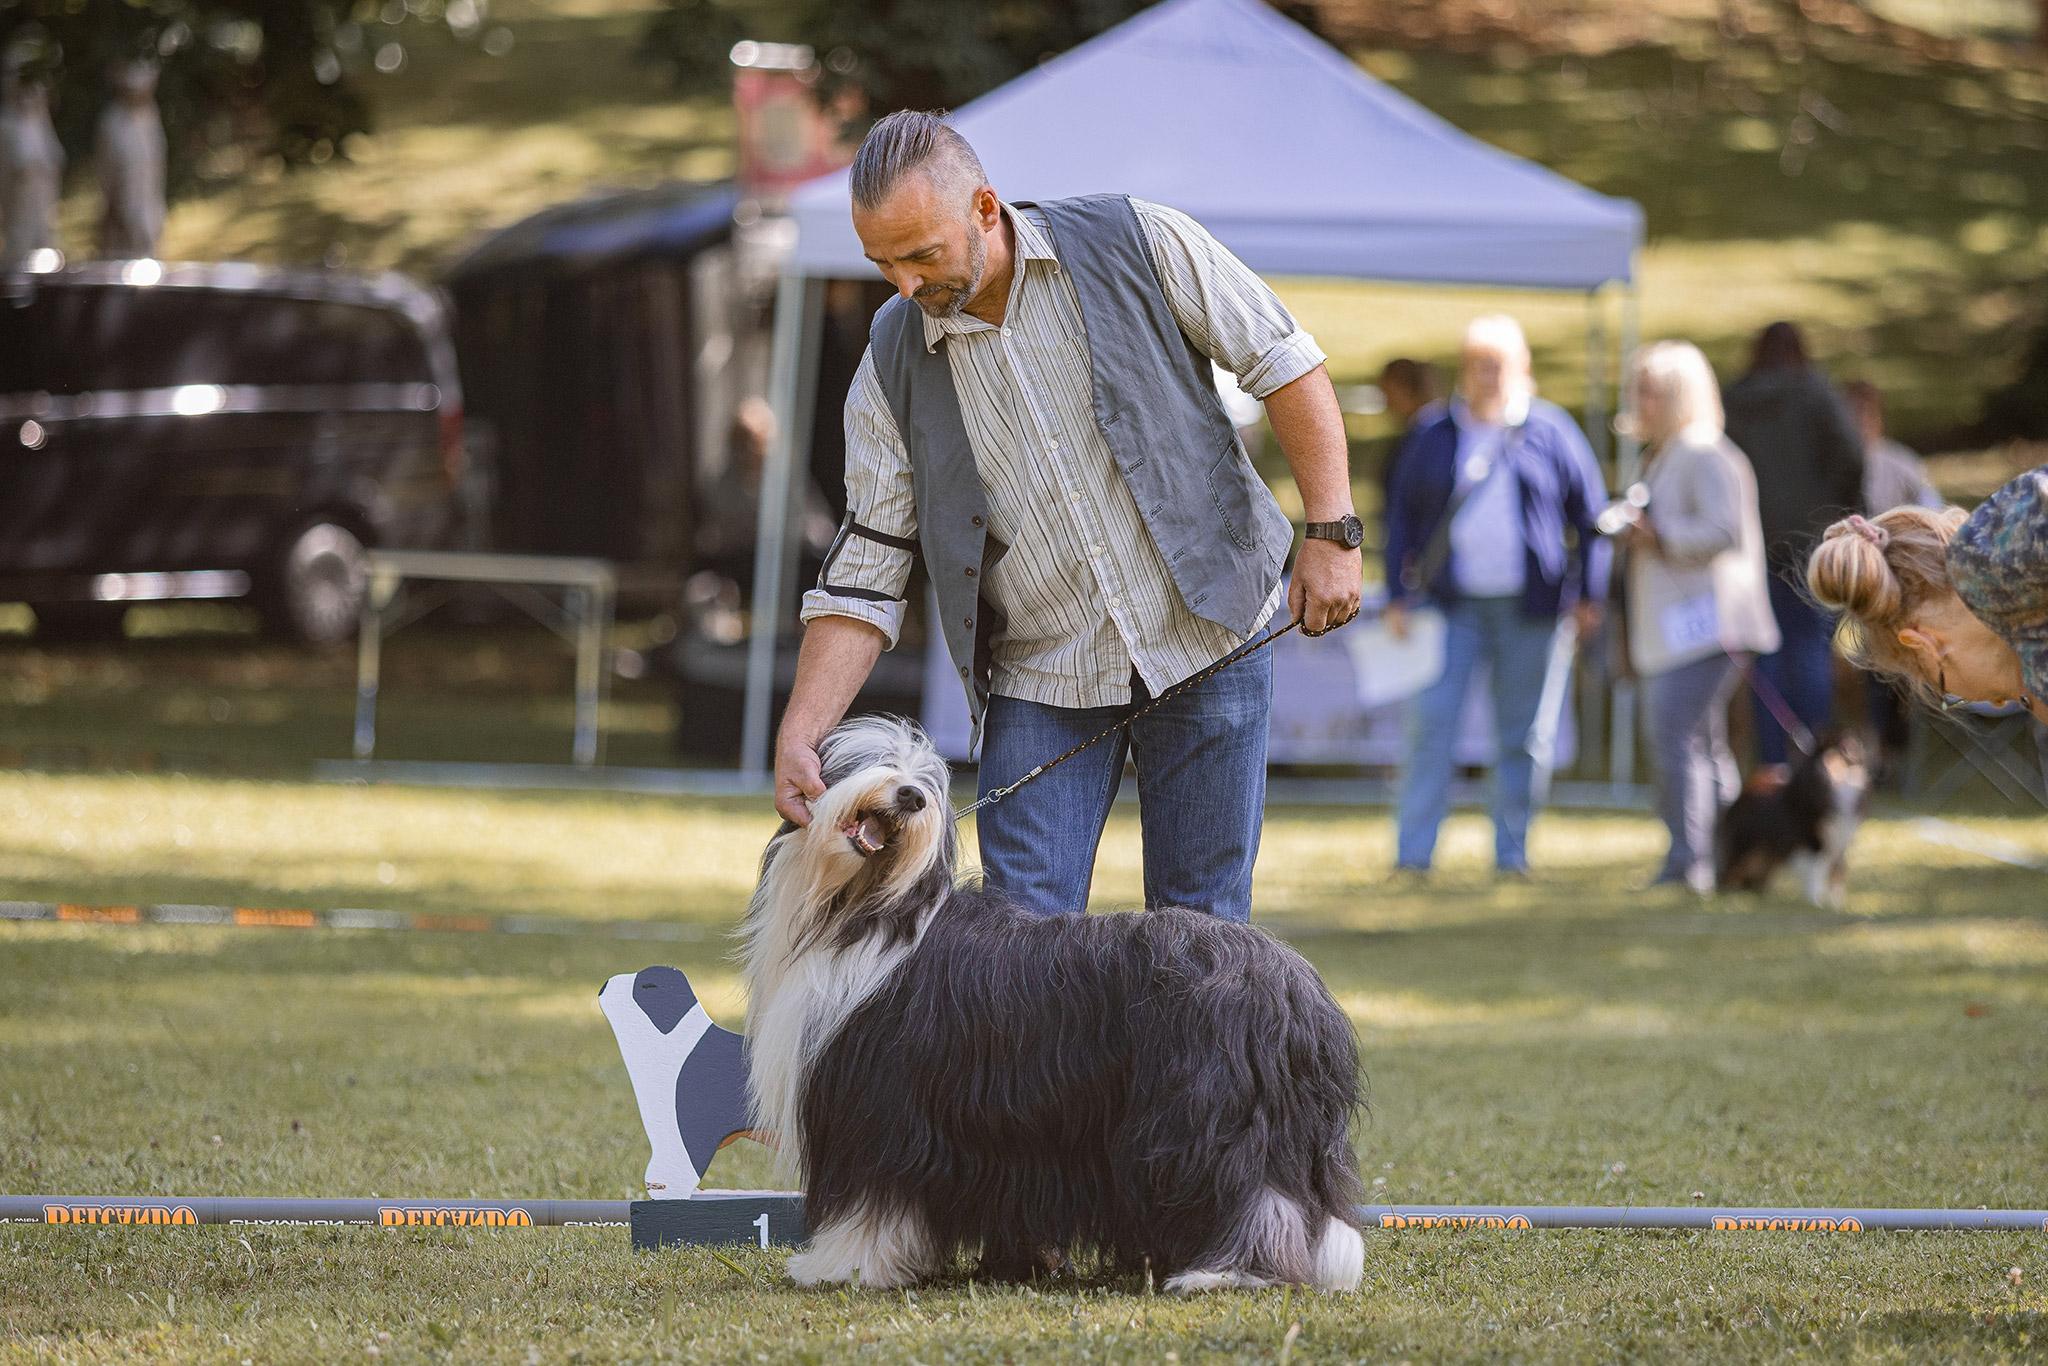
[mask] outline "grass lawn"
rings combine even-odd
[[[147,604],[130,610],[123,640],[54,646],[29,638],[33,618],[25,607],[0,605],[0,765],[122,771],[176,770],[298,777],[317,761],[351,757],[357,662],[353,643],[320,651],[258,634],[253,611],[226,604]],[[574,725],[574,652],[542,627],[517,620],[469,627],[442,616],[393,635],[384,646],[375,753],[378,759],[568,764]],[[675,765],[676,689],[667,676],[651,666],[639,679],[616,678],[600,715],[605,763],[627,767]],[[608,640],[614,648],[653,652],[655,624],[642,618],[618,623]]]
[[[1496,887],[1486,874],[1484,821],[1455,818],[1438,882],[1387,886],[1392,832],[1377,811],[1274,809],[1257,886],[1260,917],[1316,962],[1359,1028],[1376,1108],[1357,1136],[1374,1197],[1400,1201],[2048,1206],[2048,904],[2040,877],[1917,841],[1905,820],[1879,819],[1862,836],[1851,913],[1822,914],[1788,900],[1707,904],[1624,892],[1661,846],[1641,815],[1552,814],[1538,825],[1534,883]],[[1172,1303],[1125,1282],[1031,1291],[952,1282],[912,1293],[799,1293],[779,1285],[780,1253],[632,1255],[619,1231],[8,1230],[0,1231],[0,1360],[656,1359],[1523,1359],[2030,1359],[2048,1342],[2048,1241],[2039,1236],[1373,1232],[1360,1297],[1243,1293]],[[0,1191],[627,1197],[646,1159],[629,1088],[593,996],[604,977],[671,954],[727,1023],[740,1018],[738,986],[720,938],[652,949],[593,939],[0,923]],[[773,817],[752,803],[312,787],[192,778],[0,774],[0,897],[100,902],[181,901],[677,918],[721,932],[735,921]],[[1104,848],[1099,906],[1128,906],[1139,890],[1134,812],[1119,810]],[[2048,855],[2048,822],[1983,817],[1971,827]],[[716,1185],[766,1181],[762,1151],[740,1143],[712,1169]]]

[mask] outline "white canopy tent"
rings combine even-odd
[[[1186,210],[1261,274],[1570,291],[1588,296],[1588,425],[1598,445],[1606,424],[1601,381],[1611,361],[1598,304],[1609,286],[1623,289],[1623,353],[1634,343],[1634,260],[1642,238],[1642,214],[1634,202],[1608,198],[1467,135],[1364,73],[1350,60],[1257,0],[1168,0],[964,107],[950,119],[979,153],[994,185],[1008,198],[1047,199],[1092,192],[1124,192]],[[783,534],[808,421],[823,282],[837,278],[874,278],[851,226],[847,174],[843,171],[801,187],[790,204],[797,238],[778,290],[771,386],[779,421],[764,480],[742,748],[742,769],[756,780],[768,771],[775,660],[790,549]]]

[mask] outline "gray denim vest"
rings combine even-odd
[[[1181,332],[1158,281],[1146,239],[1128,196],[1104,194],[1028,205],[1044,213],[1063,269],[1073,281],[1086,328],[1096,421],[1183,600],[1191,611],[1241,636],[1247,636],[1280,574],[1293,531],[1239,441],[1214,386],[1210,361]],[[926,350],[920,309],[899,295],[877,313],[870,338],[878,376],[911,461],[919,543],[936,592],[945,644],[967,691],[977,745],[990,679],[990,643],[1001,631],[1000,612],[979,593],[987,569],[1009,549],[987,533],[987,501],[943,349]]]

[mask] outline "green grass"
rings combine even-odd
[[[691,973],[716,1018],[737,1022],[742,1000],[725,944],[774,818],[758,803],[376,790],[197,779],[0,775],[0,897],[113,903],[143,899],[675,918],[715,933],[655,950],[592,939],[0,923],[0,1191],[625,1197],[646,1156],[622,1067],[592,996],[603,977],[667,956]],[[1260,917],[1314,960],[1359,1029],[1376,1108],[1358,1141],[1374,1197],[1399,1200],[2048,1206],[2048,922],[2038,877],[1916,841],[1904,821],[1879,819],[1860,841],[1851,913],[1828,915],[1782,899],[1707,904],[1625,893],[1661,848],[1655,824],[1637,815],[1551,814],[1538,823],[1533,884],[1494,885],[1483,820],[1455,817],[1435,884],[1388,885],[1392,833],[1374,811],[1272,810],[1256,889]],[[779,1284],[779,1253],[632,1255],[614,1232],[116,1231],[0,1230],[0,1360],[252,1359],[724,1360],[1289,1359],[2034,1359],[2048,1333],[2048,1246],[2037,1236],[1372,1233],[1365,1292],[1353,1299],[1257,1292],[1170,1303],[1126,1282],[1028,1291],[949,1282],[909,1294],[795,1292]],[[1134,813],[1123,809],[1105,842],[1097,905],[1128,906],[1140,891]],[[716,1185],[767,1181],[764,1153],[741,1143],[712,1169]],[[2048,854],[2048,825],[1983,817],[1972,827]]]
[[[0,606],[0,763],[67,769],[220,771],[302,777],[311,762],[351,757],[357,659],[352,645],[318,651],[258,635],[253,612],[232,606],[144,605],[129,611],[126,639],[48,647],[27,636],[32,619],[26,608]],[[384,646],[377,724],[377,759],[568,764],[574,724],[574,651],[541,627],[518,622],[468,628],[442,617],[395,633]],[[674,687],[656,670],[634,680],[615,678],[600,717],[606,763],[629,767],[676,764]],[[609,643],[629,650],[654,651],[655,621],[620,622]]]

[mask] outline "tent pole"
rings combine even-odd
[[[809,473],[826,287],[824,279],[811,278],[806,281],[797,349],[797,383],[791,415],[792,423],[786,445],[790,458],[785,505],[785,527],[780,582],[786,585],[796,582],[804,543],[802,533],[806,506],[814,485]]]
[[[1632,786],[1635,766],[1636,690],[1633,681],[1617,680],[1613,689],[1614,711],[1610,744],[1610,781],[1618,800]],[[1638,346],[1640,326],[1640,306],[1636,263],[1632,261],[1630,277],[1624,288],[1620,334],[1620,361],[1623,371],[1618,392],[1618,406],[1622,414],[1629,415],[1632,409],[1625,370]],[[1630,423],[1624,423],[1617,450],[1617,485],[1624,489],[1636,482],[1640,474],[1640,443]]]
[[[1586,311],[1585,394],[1583,418],[1589,444],[1605,475],[1607,441],[1604,387],[1607,362],[1605,331],[1605,299],[1603,286],[1586,291]],[[1601,730],[1605,690],[1587,686],[1587,674],[1583,668],[1575,679],[1578,711],[1579,769],[1590,773],[1594,758],[1590,748]]]
[[[1633,271],[1623,293],[1620,335],[1620,364],[1626,367],[1640,344],[1640,291]],[[1617,473],[1619,486],[1626,488],[1640,477],[1640,441],[1631,428],[1620,436],[1617,452]],[[1632,406],[1625,388],[1618,393],[1617,408],[1624,414],[1628,414]]]
[[[1586,336],[1584,420],[1590,444],[1595,456],[1604,466],[1608,455],[1608,429],[1604,387],[1609,361],[1605,322],[1606,309],[1603,289],[1597,288],[1586,294]]]
[[[794,270],[783,273],[777,289],[770,371],[770,402],[776,420],[763,472],[758,507],[755,577],[750,624],[740,756],[740,775],[750,783],[761,783],[770,776],[770,725],[776,669],[785,533],[794,480],[793,449],[800,387],[799,360],[802,348],[808,278]]]

